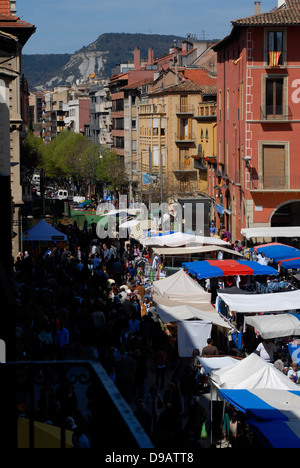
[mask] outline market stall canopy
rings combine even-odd
[[[300,226],[289,226],[285,227],[271,227],[249,228],[241,229],[241,234],[245,236],[247,239],[258,238],[266,238],[264,239],[271,238],[295,238],[300,237]]]
[[[211,312],[215,314],[216,310],[210,302],[196,302],[190,301],[188,296],[183,300],[180,301],[167,298],[168,297],[161,296],[155,293],[153,293],[152,297],[155,304],[160,306],[160,305],[168,307],[172,307],[189,305],[193,307],[202,311]]]
[[[192,262],[186,262],[182,264],[183,268],[190,274],[197,277],[199,279],[203,279],[215,277],[246,275],[260,275],[277,276],[278,272],[273,268],[266,265],[262,265],[255,261],[241,260],[230,260],[207,260]]]
[[[174,301],[178,301],[185,302],[187,299],[188,303],[192,302],[199,303],[210,303],[211,298],[211,294],[206,292],[198,283],[194,280],[181,268],[179,271],[172,275],[163,279],[159,280],[153,282],[153,291],[158,295],[170,299]]]
[[[218,295],[227,305],[230,310],[241,313],[255,313],[270,312],[274,313],[279,312],[297,310],[300,308],[300,290],[296,290],[283,292],[262,294],[245,295],[231,294],[223,294],[220,289]]]
[[[156,246],[179,247],[185,245],[193,246],[191,244],[202,245],[206,244],[215,245],[220,245],[225,246],[230,244],[217,237],[201,236],[197,236],[190,234],[182,232],[164,233],[154,234],[139,241],[144,246]]]
[[[300,314],[277,314],[275,315],[271,314],[269,315],[261,315],[245,317],[246,324],[252,326],[258,331],[262,338],[267,339],[271,339],[279,337],[291,336],[295,336],[300,335]]]
[[[171,256],[185,256],[191,254],[197,254],[216,252],[222,251],[222,252],[231,254],[236,256],[243,257],[241,253],[231,249],[224,248],[223,246],[218,246],[212,245],[210,246],[199,246],[195,247],[191,246],[181,247],[154,247],[153,252],[158,255]]]
[[[64,234],[53,227],[44,219],[43,219],[34,226],[34,227],[23,233],[23,241],[36,242],[48,242],[63,241],[67,241],[68,239],[67,235]]]
[[[281,265],[283,260],[298,259],[298,263],[300,264],[300,250],[291,246],[280,243],[267,243],[269,244],[258,245],[249,250],[254,251],[257,253],[262,253],[268,258],[273,260]]]
[[[253,431],[258,435],[266,447],[267,448],[287,449],[288,448],[300,448],[300,420],[279,421],[273,422],[275,421],[265,421],[251,420],[251,427]]]
[[[203,367],[208,375],[210,375],[212,371],[214,371],[218,370],[222,368],[233,366],[239,362],[239,359],[230,356],[210,357],[205,357],[197,356],[197,358],[199,362]]]
[[[223,320],[215,310],[211,312],[206,311],[198,309],[188,305],[171,306],[165,306],[160,304],[156,306],[156,310],[160,317],[163,322],[176,322],[185,320],[196,319],[200,320],[209,321],[213,323],[214,325],[218,325],[222,327],[231,329],[230,325],[224,320]]]
[[[271,364],[267,362],[255,353],[251,353],[248,357],[238,361],[233,365],[216,370],[212,370],[210,378],[213,385],[220,389],[266,389],[289,390],[297,391],[300,388],[284,374],[277,369]]]

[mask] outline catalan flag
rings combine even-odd
[[[269,52],[270,56],[270,67],[277,67],[279,64],[279,60],[281,53],[281,51],[271,51]]]

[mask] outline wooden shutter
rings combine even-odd
[[[281,189],[285,188],[285,147],[272,145],[268,146],[266,145],[263,149],[263,189]]]

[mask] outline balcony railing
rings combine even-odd
[[[280,122],[293,120],[293,115],[289,106],[285,106],[279,105],[281,106],[270,106],[260,107],[260,120],[273,122],[280,121]]]
[[[215,103],[211,104],[200,104],[198,107],[198,115],[197,115],[194,117],[198,120],[216,120],[217,112],[217,108]]]
[[[138,111],[140,115],[143,114],[163,114],[166,112],[166,108],[165,104],[143,104],[138,107]]]
[[[195,143],[196,138],[194,133],[193,132],[189,132],[185,133],[177,132],[179,133],[175,133],[175,139],[176,143]]]
[[[55,448],[65,448],[70,441],[70,433],[66,421],[69,416],[73,417],[78,426],[81,422],[72,412],[66,403],[67,393],[73,389],[77,397],[77,409],[76,414],[80,414],[84,419],[89,421],[88,428],[84,432],[88,437],[92,448],[100,447],[105,449],[152,448],[152,443],[142,427],[135,417],[131,409],[103,368],[98,362],[86,361],[45,361],[41,362],[17,362],[2,364],[0,368],[0,374],[3,384],[0,391],[1,397],[0,403],[2,427],[6,429],[1,441],[4,447],[16,444],[18,448],[48,448],[48,444],[56,444]],[[55,442],[52,435],[42,443],[47,446],[41,446],[41,435],[56,431]],[[57,400],[59,405],[54,405]]]
[[[194,106],[192,105],[185,104],[181,104],[176,106],[176,113],[179,114],[194,114],[195,110]]]
[[[300,175],[292,175],[288,176],[284,175],[272,176],[267,176],[261,177],[252,175],[251,180],[251,185],[250,183],[251,190],[274,191],[286,191],[290,190],[299,191],[300,189]]]

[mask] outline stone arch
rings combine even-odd
[[[271,212],[269,219],[269,225],[273,227],[280,226],[300,226],[300,199],[289,200],[281,203]]]

